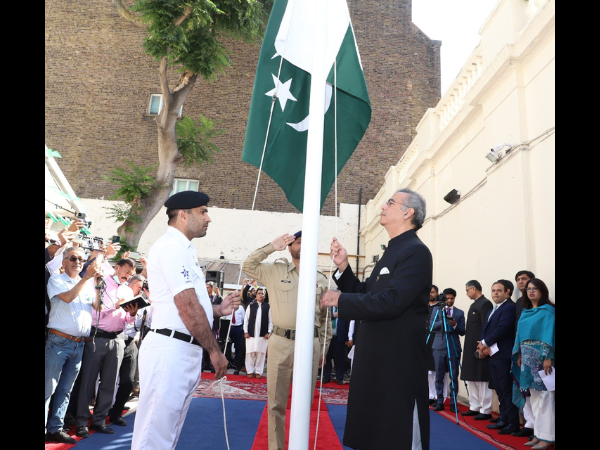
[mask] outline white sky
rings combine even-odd
[[[479,42],[480,38],[478,33],[483,24],[499,0],[412,0],[412,20],[430,39],[442,41],[441,50],[441,91],[442,97],[456,77],[468,58]]]

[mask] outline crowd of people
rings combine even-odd
[[[434,344],[430,346],[430,404],[434,411],[444,411],[444,400],[450,396],[450,411],[457,413],[456,401],[459,373],[467,389],[470,409],[461,415],[492,422],[486,427],[499,433],[528,438],[523,444],[537,450],[547,449],[555,443],[555,394],[552,384],[549,390],[542,378],[552,376],[555,354],[555,308],[545,283],[528,270],[521,270],[515,274],[516,291],[512,280],[501,279],[493,283],[490,290],[491,301],[484,296],[481,284],[476,280],[469,280],[465,285],[466,296],[473,301],[467,313],[453,306],[457,292],[451,288],[445,288],[440,296],[438,286],[432,285],[430,292],[430,317],[427,324],[428,338]],[[499,401],[499,417],[492,418],[493,390]],[[464,354],[459,338],[464,335]],[[524,423],[521,428],[521,417]]]
[[[293,372],[302,232],[280,235],[245,258],[241,270],[251,278],[244,279],[241,289],[222,297],[218,284],[206,280],[191,240],[205,236],[211,219],[208,215],[208,194],[187,191],[173,195],[166,202],[169,229],[136,261],[121,251],[118,241],[85,248],[78,238],[86,221],[76,220],[57,234],[46,223],[46,317],[45,340],[46,440],[75,444],[68,432],[73,425],[77,436],[86,438],[90,430],[111,435],[114,431],[109,425],[126,426],[122,413],[132,395],[139,396],[131,449],[175,448],[195,389],[204,369],[220,380],[229,368],[250,378],[261,378],[267,370],[267,405],[269,450],[285,448],[285,418]],[[554,444],[554,389],[548,389],[543,380],[554,372],[554,308],[546,284],[529,271],[519,271],[515,278],[520,296],[515,304],[513,282],[501,279],[491,285],[491,301],[486,298],[477,279],[465,283],[466,295],[473,301],[467,313],[456,307],[456,289],[439,290],[432,282],[432,256],[416,234],[426,216],[423,196],[409,189],[400,189],[383,205],[380,222],[391,237],[386,251],[366,281],[360,281],[349,266],[347,250],[333,237],[330,253],[337,268],[331,277],[338,289],[329,289],[327,277],[317,270],[316,279],[311,401],[318,374],[324,383],[345,384],[352,373],[343,443],[350,448],[429,448],[429,407],[440,412],[449,396],[451,411],[456,413],[459,378],[468,386],[469,410],[462,415],[492,422],[487,427],[500,433],[530,438],[525,444],[536,450],[547,449]],[[391,387],[373,367],[388,361],[399,378]],[[492,389],[498,395],[500,416],[492,420]],[[291,257],[265,261],[273,252],[287,250]],[[142,308],[133,300],[138,296],[147,301]],[[402,370],[406,361],[412,361],[412,371]],[[387,342],[403,342],[401,346],[380,345]],[[526,423],[521,429],[520,413]]]

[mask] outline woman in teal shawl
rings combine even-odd
[[[524,308],[519,320],[513,353],[512,372],[522,391],[529,390],[535,422],[534,429],[534,439],[524,444],[536,450],[548,449],[554,445],[555,439],[555,391],[548,391],[538,371],[543,370],[546,375],[551,374],[555,365],[555,306],[549,298],[549,291],[545,283],[541,279],[533,278],[527,282],[525,295],[522,299]]]

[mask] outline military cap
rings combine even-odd
[[[302,236],[302,232],[301,230],[297,232],[294,235],[295,238],[293,242],[292,240],[292,243],[295,242],[296,239]],[[290,244],[287,245],[291,246],[291,242]]]
[[[207,205],[209,201],[209,196],[205,193],[194,191],[183,191],[175,194],[170,197],[165,201],[164,206],[168,209],[190,209],[195,208],[201,206]]]

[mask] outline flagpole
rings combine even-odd
[[[327,74],[325,65],[326,33],[326,8],[323,1],[316,1],[315,6],[315,30],[309,113],[310,120],[307,138],[307,151],[303,208],[302,239],[297,310],[296,335],[294,353],[294,364],[289,438],[289,450],[307,450],[309,443],[310,417],[311,406],[314,395],[312,390],[316,277],[318,250],[318,234],[320,214],[321,183],[325,103],[325,85]]]

